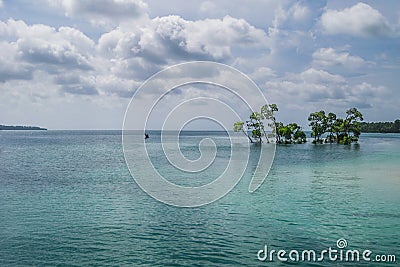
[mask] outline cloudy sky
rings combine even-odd
[[[343,115],[344,111],[351,107],[359,107],[367,121],[391,121],[400,117],[400,1],[394,0],[361,2],[349,0],[322,1],[230,0],[211,1],[107,0],[39,0],[35,1],[17,0],[0,0],[0,124],[12,124],[37,125],[53,129],[121,129],[125,111],[131,97],[142,82],[161,69],[174,64],[196,60],[216,61],[235,67],[253,79],[271,103],[277,103],[280,109],[277,118],[284,122],[295,121],[306,127],[308,113],[322,109]],[[201,91],[205,88],[183,88],[174,94],[177,98],[186,98],[196,90]]]

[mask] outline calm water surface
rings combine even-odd
[[[346,238],[349,249],[370,250],[375,254],[395,254],[400,259],[400,134],[363,134],[359,145],[296,145],[278,146],[274,163],[265,183],[253,194],[248,193],[251,167],[255,162],[253,157],[246,175],[227,196],[209,205],[192,209],[172,207],[156,201],[143,192],[133,180],[125,164],[119,131],[0,131],[0,266],[56,266],[117,265],[140,266],[265,266],[284,265],[279,262],[259,262],[256,253],[266,245],[271,249],[299,250],[336,248],[336,239]],[[212,174],[224,169],[230,150],[223,132],[189,132],[181,136],[182,154],[194,160],[199,154],[197,143],[204,136],[214,137],[218,146],[216,162],[210,168],[208,174],[189,176],[177,173],[161,155],[158,133],[152,132],[148,146],[150,155],[160,173],[169,174],[174,183],[203,183],[213,180]],[[318,266],[344,266],[343,262],[325,262],[310,264]],[[396,264],[363,263],[358,265],[392,266]]]

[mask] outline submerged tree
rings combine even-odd
[[[275,122],[275,115],[274,115],[277,110],[278,112],[278,108],[276,104],[271,104],[269,105],[265,105],[261,107],[261,114],[266,118],[270,118],[274,120]]]
[[[258,140],[261,144],[262,142],[262,138],[264,135],[264,128],[262,120],[263,118],[260,112],[252,112],[250,116],[250,120],[246,120],[247,128],[251,130],[252,135],[253,139]]]
[[[293,133],[293,140],[292,142],[299,144],[307,142],[306,141],[306,135],[303,130],[302,132],[302,127],[295,123],[288,124],[291,129]]]
[[[276,143],[281,144],[287,144],[296,143],[300,144],[306,142],[306,135],[302,130],[301,126],[297,125],[296,123],[292,123],[288,125],[285,125],[281,122],[277,122],[274,115],[277,110],[278,112],[278,108],[276,104],[270,104],[269,107],[268,111],[270,112],[269,115],[272,119],[272,123],[274,123],[275,129]],[[282,139],[284,138],[285,140]]]
[[[339,143],[345,144],[349,144],[352,142],[357,142],[361,133],[361,127],[359,122],[363,120],[363,116],[361,112],[356,109],[358,108],[352,108],[348,110],[347,109],[346,114],[347,114],[343,124],[343,138],[339,140]]]
[[[326,129],[326,122],[325,111],[321,110],[322,111],[312,113],[308,116],[308,121],[310,121],[311,130],[312,128],[311,136],[314,137],[313,143],[315,144],[323,142],[321,138],[321,136],[325,133]]]
[[[338,118],[334,121],[333,126],[333,131],[335,134],[336,135],[335,140],[338,144],[339,142],[339,141],[342,137],[343,134],[342,134],[344,127],[344,120],[342,118]]]
[[[332,113],[325,115],[325,111],[322,110],[318,112],[311,113],[308,119],[312,128],[311,136],[314,137],[313,144],[322,143],[321,136],[326,133],[329,133],[325,139],[325,143],[331,143],[350,144],[353,142],[357,142],[359,137],[361,133],[361,127],[359,121],[363,121],[363,117],[360,111],[355,108],[351,108],[345,112],[347,114],[345,119],[337,118],[336,114]]]
[[[276,143],[281,143],[282,141],[282,137],[283,137],[282,133],[282,129],[284,125],[283,124],[282,122],[275,122],[276,139]]]
[[[292,135],[293,133],[292,128],[288,125],[286,125],[280,128],[281,137],[282,136],[283,136],[285,140],[284,141],[285,144],[290,144],[292,142],[291,138],[292,140]]]
[[[331,111],[325,118],[325,123],[326,131],[328,134],[327,138],[325,139],[325,143],[331,143],[335,142],[335,138],[333,132],[334,134],[334,127],[337,116],[333,113]]]
[[[307,141],[305,132],[300,129],[298,130],[297,130],[294,134],[293,138],[295,143],[299,144],[304,143],[308,142]]]
[[[269,137],[275,137],[278,144],[301,144],[307,141],[306,135],[300,126],[296,123],[292,123],[285,125],[281,122],[277,122],[275,118],[275,112],[279,110],[276,104],[262,106],[260,112],[252,112],[246,122],[235,122],[233,128],[235,132],[243,132],[251,143],[262,143],[264,136],[268,144],[270,142]],[[313,144],[322,144],[324,141],[323,136],[326,132],[325,143],[331,143],[350,144],[353,142],[357,142],[361,133],[361,125],[360,123],[363,119],[363,115],[355,108],[350,108],[346,113],[345,119],[339,118],[335,114],[331,112],[326,115],[324,110],[311,113],[308,118],[309,124],[311,127],[311,136],[314,137]],[[268,134],[265,129],[264,125],[264,121],[268,121],[268,126],[272,127],[272,133]],[[396,120],[394,124],[398,129],[400,126],[400,120]]]
[[[271,131],[273,131],[271,135],[272,137],[277,135],[276,126],[275,112],[278,111],[278,106],[275,104],[272,104],[268,105],[263,105],[261,108],[261,114],[265,120],[269,120],[268,126],[273,130]],[[263,126],[263,130],[264,136],[265,136],[268,143],[270,142],[268,136],[268,135],[265,131],[264,127]]]
[[[233,128],[235,132],[239,132],[239,131],[243,132],[246,137],[248,138],[251,143],[253,143],[254,142],[245,130],[244,127],[244,122],[243,122],[239,121],[241,122],[236,122],[235,121],[234,126]]]
[[[246,121],[246,123],[242,122],[238,122],[234,123],[234,131],[237,132],[242,131],[248,138],[252,143],[257,142],[262,143],[264,136],[268,144],[270,141],[268,137],[268,134],[265,129],[264,122],[266,120],[273,121],[267,125],[273,128],[275,119],[274,114],[278,109],[276,104],[272,104],[270,105],[262,105],[260,112],[252,112],[249,117],[249,120]],[[247,132],[247,131],[251,131],[251,137]],[[247,129],[243,129],[245,124]]]
[[[295,143],[299,144],[307,142],[306,141],[306,134],[302,131],[302,127],[295,123],[291,123],[287,125],[283,125],[283,123],[279,122],[277,124],[277,143],[280,144],[291,144]],[[281,139],[284,138],[284,140]]]

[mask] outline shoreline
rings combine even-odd
[[[24,130],[46,130],[48,129],[44,128],[36,126],[24,126],[18,125],[14,126],[4,125],[0,125],[0,130],[19,130],[17,131]]]

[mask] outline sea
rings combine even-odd
[[[277,145],[274,160],[268,175],[262,185],[252,194],[248,190],[253,168],[258,158],[256,145],[250,145],[249,165],[238,184],[225,196],[207,205],[192,208],[171,206],[156,200],[141,189],[133,178],[125,161],[120,131],[0,131],[0,266],[287,266],[396,266],[400,259],[400,134],[362,133],[358,144],[347,146],[335,144],[314,145],[310,143],[294,145]],[[147,146],[156,170],[175,184],[197,186],[213,181],[229,161],[230,153],[229,137],[226,132],[194,131],[181,132],[179,137],[181,154],[192,161],[200,156],[199,142],[206,137],[215,140],[217,150],[214,163],[210,166],[208,172],[193,174],[182,172],[172,166],[164,155],[159,132],[151,130]],[[359,259],[344,257],[349,250],[359,252]],[[316,253],[316,259],[307,256],[310,250]]]

